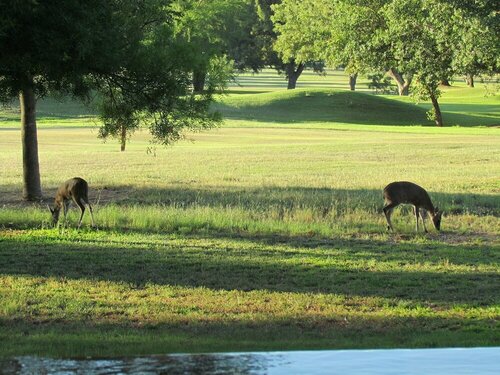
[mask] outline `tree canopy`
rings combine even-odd
[[[10,0],[1,2],[0,27],[0,99],[6,103],[20,94],[22,121],[24,188],[23,196],[30,200],[38,199],[42,196],[39,173],[36,122],[36,100],[50,92],[61,92],[88,99],[92,94],[97,92],[97,100],[102,100],[102,117],[106,123],[102,135],[112,134],[113,128],[127,119],[129,126],[141,121],[148,125],[154,140],[167,144],[179,138],[184,128],[197,129],[213,126],[219,117],[209,110],[213,90],[209,90],[202,95],[195,95],[192,91],[190,76],[196,59],[193,49],[174,38],[173,13],[170,0],[146,0],[139,2],[132,0],[91,0],[83,2],[76,0],[61,1],[49,0],[41,2],[21,2]]]
[[[213,63],[212,59],[219,60],[219,65],[223,57],[231,63],[230,68],[234,67],[239,70],[251,69],[256,71],[262,68],[262,60],[256,50],[256,40],[252,34],[252,29],[257,19],[252,0],[174,0],[172,7],[177,15],[175,22],[175,34],[191,47],[195,53],[196,64],[193,68],[193,84],[195,91],[200,92],[205,88],[205,81],[209,76],[209,69]]]
[[[376,71],[386,72],[396,80],[401,94],[407,94],[410,83],[414,82],[413,94],[419,100],[430,99],[433,105],[431,116],[439,127],[443,124],[438,103],[440,92],[438,86],[444,80],[448,80],[456,74],[476,74],[497,72],[499,68],[499,15],[489,1],[479,0],[475,2],[432,0],[283,0],[280,4],[274,5],[275,29],[278,35],[275,47],[285,58],[292,58],[299,62],[309,59],[323,59],[333,66],[344,66],[349,73]]]

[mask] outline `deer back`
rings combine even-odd
[[[79,177],[74,177],[64,182],[58,189],[55,200],[56,204],[60,204],[65,200],[74,199],[78,200],[82,198],[86,201],[88,201],[88,186],[87,182],[83,179]]]
[[[384,199],[389,203],[398,204],[402,204],[406,203],[427,209],[429,211],[433,212],[434,208],[430,198],[425,189],[414,183],[405,181],[392,182],[384,188]]]

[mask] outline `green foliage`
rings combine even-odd
[[[62,3],[55,1],[24,1],[2,1],[0,17],[1,30],[0,35],[0,46],[2,50],[0,57],[0,99],[6,101],[18,96],[19,91],[26,87],[32,87],[39,97],[52,90],[70,92],[76,95],[86,95],[90,87],[85,77],[90,73],[114,71],[118,67],[121,54],[121,45],[118,41],[119,31],[115,26],[117,21],[121,20],[117,13],[119,2],[94,0],[84,2],[70,0]]]
[[[483,1],[470,6],[438,0],[340,0],[336,1],[318,0],[285,0],[273,7],[275,28],[279,35],[275,46],[284,59],[293,58],[298,62],[313,59],[323,59],[333,66],[344,65],[347,71],[353,73],[369,70],[394,72],[393,77],[406,77],[406,81],[414,80],[416,86],[413,95],[419,99],[429,98],[433,99],[436,123],[441,124],[437,101],[439,94],[438,86],[443,79],[449,79],[455,74],[475,74],[498,71],[499,43],[499,15]]]
[[[483,75],[489,75],[493,72],[499,72],[500,68],[500,43],[497,42],[500,37],[500,16],[495,9],[488,9],[492,2],[474,2],[467,5],[459,7],[454,13],[452,23],[456,35],[454,42],[451,46],[453,50],[453,68],[457,73],[474,76]]]
[[[252,34],[252,29],[257,21],[257,16],[253,4],[253,0],[205,0],[201,1],[193,0],[178,0],[173,2],[172,8],[177,12],[176,23],[176,34],[189,43],[196,53],[198,70],[206,71],[212,58],[226,56],[235,62],[235,67],[240,70],[250,68],[256,71],[261,67],[259,55],[256,51],[255,39]]]
[[[389,77],[382,73],[375,73],[373,74],[369,74],[368,73],[367,78],[372,81],[368,84],[368,88],[373,89],[376,94],[382,93],[385,94],[390,94],[394,93],[394,89],[391,86],[391,82]]]
[[[155,22],[141,22],[148,27],[141,26],[134,34],[138,42],[130,47],[129,53],[122,63],[124,70],[111,76],[96,79],[99,94],[98,99],[101,118],[104,124],[100,133],[102,137],[119,135],[124,126],[129,134],[140,125],[150,129],[154,141],[167,145],[182,138],[185,129],[196,130],[210,128],[218,122],[220,116],[209,109],[213,94],[224,83],[219,81],[227,77],[220,76],[218,85],[211,85],[201,94],[194,94],[191,87],[191,73],[198,62],[193,49],[188,45],[174,37],[172,27],[165,18],[157,14],[163,9],[155,9]]]
[[[253,32],[256,37],[258,45],[258,49],[256,52],[260,54],[262,57],[264,65],[271,66],[281,73],[285,70],[285,64],[275,51],[274,46],[277,36],[273,24],[272,17],[274,13],[273,9],[276,4],[280,4],[283,0],[255,0],[255,6],[258,17],[258,21],[253,28]]]

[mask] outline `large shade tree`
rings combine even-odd
[[[54,0],[29,1],[1,0],[0,5],[0,95],[0,100],[6,103],[19,96],[21,107],[23,162],[23,197],[28,200],[39,200],[42,196],[39,167],[36,121],[36,104],[38,99],[54,91],[88,99],[91,93],[99,92],[98,99],[104,102],[102,116],[110,123],[120,124],[120,118],[131,119],[127,111],[134,116],[141,112],[150,118],[150,128],[154,138],[164,143],[177,139],[183,126],[211,126],[217,118],[207,110],[211,95],[195,96],[190,92],[189,69],[193,56],[181,45],[173,43],[169,7],[171,0],[146,0],[139,2],[132,0],[67,0],[62,2]],[[167,58],[173,60],[167,65],[146,72],[144,67],[153,67],[157,64],[164,64]],[[158,46],[161,41],[165,49],[162,53],[151,46]]]
[[[498,57],[500,36],[498,32],[498,15],[487,2],[480,0],[472,5],[465,5],[459,1],[427,0],[393,0],[380,10],[386,20],[387,27],[379,33],[379,38],[391,44],[391,52],[397,67],[403,70],[413,72],[415,81],[414,94],[418,100],[430,100],[433,106],[429,116],[437,126],[443,126],[443,121],[438,101],[440,94],[439,85],[443,80],[448,80],[457,74],[466,74],[468,69],[475,67],[473,74],[484,73],[493,73],[498,70]]]

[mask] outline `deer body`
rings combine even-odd
[[[58,189],[55,197],[54,208],[49,207],[52,217],[54,226],[58,222],[61,209],[63,209],[64,215],[64,220],[66,223],[66,217],[70,202],[72,201],[80,208],[81,212],[78,228],[80,228],[85,210],[85,205],[88,205],[91,216],[92,226],[95,227],[92,209],[88,197],[88,185],[86,181],[79,177],[75,177],[64,182]]]
[[[393,230],[392,224],[390,219],[393,209],[400,204],[412,204],[414,207],[414,211],[416,219],[416,230],[418,233],[419,227],[419,216],[421,217],[425,232],[428,233],[425,224],[425,218],[426,214],[429,214],[435,227],[439,232],[440,228],[441,218],[442,213],[437,209],[439,208],[433,206],[432,202],[426,190],[418,185],[411,182],[400,181],[398,182],[393,182],[386,186],[383,191],[385,203],[383,210],[388,224],[388,230]]]

